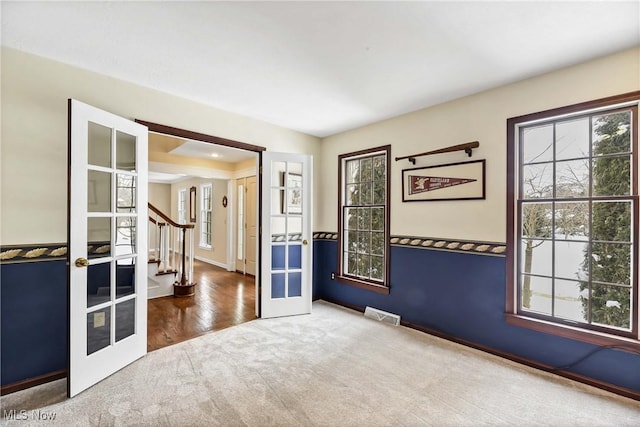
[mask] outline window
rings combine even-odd
[[[186,189],[180,189],[178,192],[177,206],[178,212],[178,223],[181,224],[186,224]]]
[[[590,331],[591,335],[612,335],[638,339],[638,199],[637,120],[639,92],[508,120],[508,177],[508,260],[507,311],[519,317],[514,323],[527,326],[521,319],[538,320],[546,332],[560,332],[550,326],[563,326],[565,330],[560,335],[590,341],[582,332]]]
[[[339,231],[338,235],[339,253],[338,268],[341,281],[346,283],[384,293],[389,293],[389,185],[390,145],[368,150],[346,154],[339,156],[339,208],[338,219]]]
[[[200,247],[211,249],[212,245],[212,184],[206,184],[201,186],[200,211]]]

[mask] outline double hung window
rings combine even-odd
[[[389,176],[390,146],[386,146],[339,156],[339,184],[340,188],[339,219],[339,270],[342,281],[388,294],[389,278],[388,260],[389,256]]]
[[[507,295],[507,310],[518,316],[577,329],[638,339],[638,194],[637,125],[638,97],[614,98],[508,120],[509,150],[509,211],[509,269]]]
[[[210,249],[212,246],[212,184],[206,184],[201,186],[200,192],[201,196],[200,201],[200,247]]]
[[[187,206],[186,197],[186,189],[180,189],[178,192],[177,206],[178,220],[178,224],[186,224],[186,210]]]

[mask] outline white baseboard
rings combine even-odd
[[[194,256],[195,259],[206,263],[220,267],[226,270],[228,270],[228,265],[224,263],[210,259],[199,256]]]
[[[160,298],[161,297],[169,296],[173,295],[173,288],[172,286],[170,290],[160,290],[159,288],[155,289],[149,289],[148,292],[148,299]]]

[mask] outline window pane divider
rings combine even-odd
[[[137,296],[136,292],[131,294],[128,294],[124,296],[120,297],[116,297],[113,302],[117,305],[119,303],[125,302],[129,300],[135,299]]]
[[[635,201],[639,197],[635,195],[613,195],[611,196],[594,196],[590,198],[588,197],[560,198],[522,198],[518,199],[518,202],[523,204],[540,203],[547,203],[556,202],[560,203],[573,202],[585,202],[592,201],[596,202],[601,201]]]
[[[115,169],[108,167],[93,165],[89,165],[91,164],[87,165],[87,170],[94,171],[109,173],[114,173],[115,171]]]
[[[627,284],[608,282],[592,280],[592,283],[595,284],[607,286],[612,286],[626,288],[632,288],[632,286],[631,284]]]
[[[102,310],[106,308],[108,308],[112,306],[114,302],[110,299],[106,301],[99,304],[96,304],[86,308],[86,313],[88,314],[95,311]]]

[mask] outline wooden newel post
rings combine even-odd
[[[180,283],[183,287],[187,285],[186,270],[186,228],[182,228],[182,272],[181,276]]]
[[[187,269],[186,260],[187,255],[186,252],[186,236],[187,228],[183,226],[182,231],[182,259],[181,261],[182,269],[180,280],[174,283],[174,297],[184,297],[193,296],[195,293],[195,287],[196,283],[194,282],[192,277],[187,277],[186,267]]]

